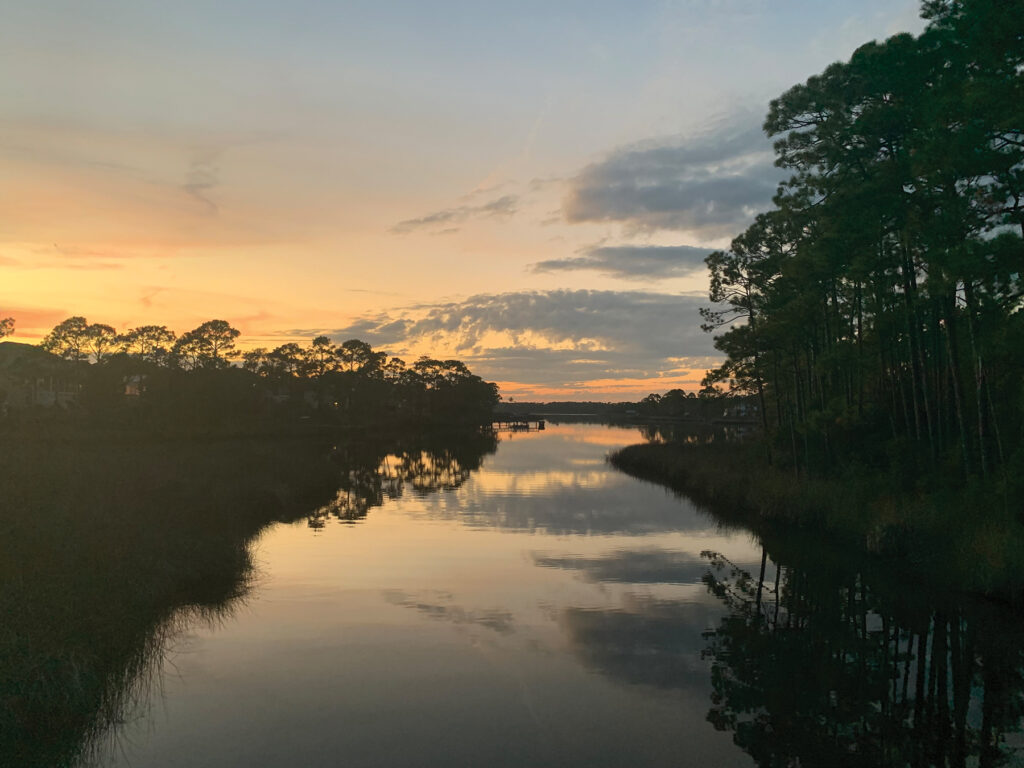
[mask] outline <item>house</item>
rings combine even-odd
[[[81,389],[75,364],[60,358],[34,345],[6,341],[0,343],[0,415],[6,416],[10,410],[36,407],[69,409],[77,403]]]

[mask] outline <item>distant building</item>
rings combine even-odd
[[[754,418],[759,415],[759,409],[758,404],[752,397],[747,396],[731,404],[724,409],[723,416],[725,418],[741,419],[746,418]]]
[[[77,403],[81,390],[74,364],[53,355],[34,345],[7,341],[0,343],[0,414],[6,416],[11,410],[39,407],[69,409]]]

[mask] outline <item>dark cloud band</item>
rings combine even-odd
[[[758,127],[754,115],[745,113],[707,135],[693,139],[678,138],[619,148],[603,159],[586,167],[569,182],[562,212],[569,222],[619,222],[639,231],[668,230],[687,230],[706,240],[738,234],[758,212],[767,208],[782,176],[774,166],[771,145]]]
[[[711,251],[707,249],[685,246],[622,245],[591,248],[579,257],[541,261],[530,266],[533,272],[591,270],[612,277],[630,280],[649,280],[687,276],[705,270],[704,259]]]
[[[447,232],[453,231],[450,225],[462,222],[471,218],[503,217],[512,215],[517,212],[518,199],[516,195],[507,194],[480,205],[466,205],[440,210],[421,217],[402,221],[391,227],[390,232],[394,234],[407,234],[417,230],[441,227]]]

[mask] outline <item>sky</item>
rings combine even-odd
[[[325,334],[339,342],[356,337],[406,359],[456,356],[514,400],[625,400],[678,387],[692,391],[718,358],[697,312],[708,303],[704,255],[726,246],[769,202],[781,175],[760,127],[770,100],[868,41],[922,28],[916,0],[668,0],[656,2],[383,2],[229,0],[196,2],[0,0],[0,316],[16,318],[16,340],[34,342],[70,314],[122,328],[161,323],[181,333],[213,317],[228,320],[242,332],[242,346],[273,346]]]

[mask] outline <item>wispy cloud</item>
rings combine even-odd
[[[50,246],[42,247],[15,247],[18,256],[0,252],[0,265],[25,270],[38,270],[43,269],[85,271],[122,269],[127,260],[134,258],[136,254],[72,246],[61,246],[55,243]]]
[[[15,341],[29,341],[41,336],[70,315],[67,310],[42,307],[27,307],[19,305],[9,304],[0,301],[0,318],[13,317],[15,321]]]
[[[652,280],[687,276],[704,270],[704,259],[711,251],[707,249],[688,246],[623,245],[619,246],[596,246],[585,250],[582,256],[541,261],[531,265],[531,271],[541,273],[547,272],[589,270],[613,277],[629,280]]]
[[[192,198],[201,204],[209,214],[216,215],[219,211],[219,205],[210,197],[210,192],[218,186],[220,182],[217,161],[223,152],[222,148],[201,151],[194,157],[186,173],[186,178],[181,188]]]
[[[460,223],[472,218],[508,217],[516,213],[519,199],[517,195],[507,194],[480,205],[463,205],[434,212],[421,217],[402,221],[389,228],[392,234],[407,234],[416,230],[440,227],[445,234],[456,230],[449,225]]]

